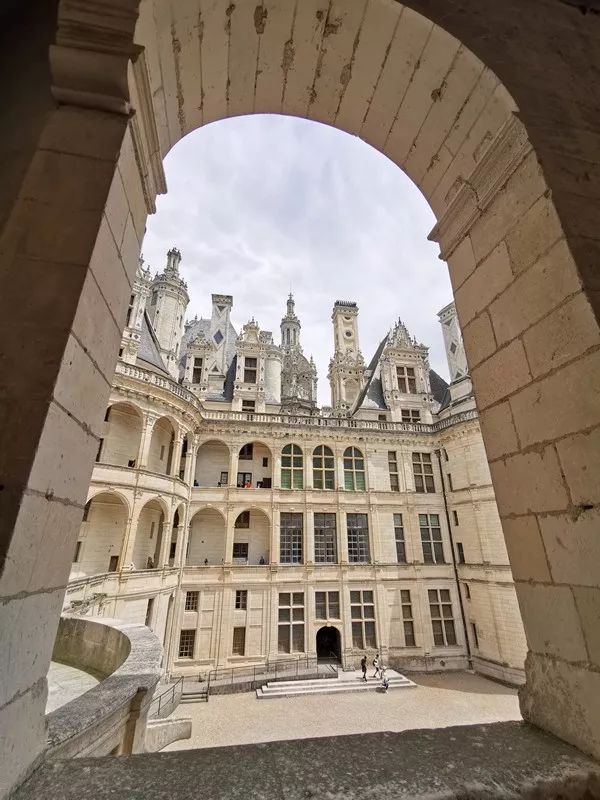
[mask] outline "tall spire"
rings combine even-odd
[[[291,291],[287,300],[287,312],[281,321],[281,346],[284,351],[289,352],[292,350],[297,350],[301,352],[300,335],[301,323],[295,312],[295,302]]]

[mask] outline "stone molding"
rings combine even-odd
[[[465,180],[442,217],[429,234],[428,239],[437,242],[440,246],[440,259],[447,260],[469,232],[476,221],[487,208],[520,164],[532,149],[524,127],[515,114],[511,114],[469,178]]]
[[[60,0],[56,44],[51,45],[49,54],[52,77],[52,94],[57,101],[61,103],[126,115],[131,111],[128,77],[128,63],[142,50],[132,42],[138,15],[139,0]]]

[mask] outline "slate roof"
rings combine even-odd
[[[143,366],[150,367],[153,371],[158,372],[170,377],[170,376],[160,354],[159,344],[146,311],[144,311],[140,335],[140,340],[137,358],[138,362],[143,362]]]

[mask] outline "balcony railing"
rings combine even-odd
[[[207,422],[238,422],[314,428],[372,430],[405,433],[434,433],[465,421],[477,419],[478,415],[476,410],[464,411],[431,424],[425,423],[410,423],[330,417],[277,414],[235,411],[218,411],[205,409],[194,393],[182,386],[175,380],[134,365],[121,362],[117,362],[116,373],[169,391],[194,407],[202,419]]]

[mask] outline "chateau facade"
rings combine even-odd
[[[385,662],[404,670],[472,668],[505,681],[521,683],[526,644],[473,397],[463,345],[453,303],[439,313],[451,376],[449,385],[429,367],[427,347],[416,342],[400,322],[386,335],[368,365],[360,350],[357,305],[338,300],[333,307],[333,354],[329,367],[331,407],[317,408],[317,371],[301,346],[301,323],[290,295],[282,321],[280,344],[252,318],[238,334],[231,322],[232,296],[213,294],[211,319],[184,320],[189,296],[179,270],[181,255],[172,249],[163,272],[154,278],[140,265],[131,298],[121,349],[65,601],[67,608],[148,624],[164,642],[166,672],[191,676],[215,667],[254,664],[306,655],[333,658],[350,667],[366,652],[380,651]]]

